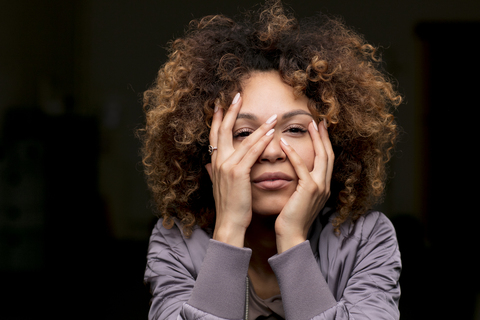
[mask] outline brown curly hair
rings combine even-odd
[[[338,213],[333,222],[335,228],[348,219],[356,220],[381,198],[385,186],[386,168],[397,134],[397,127],[390,109],[399,105],[402,99],[392,87],[392,82],[382,69],[374,47],[366,42],[363,37],[345,26],[340,19],[319,14],[315,17],[298,21],[284,9],[280,1],[269,1],[259,10],[247,13],[237,21],[221,15],[214,15],[191,21],[185,36],[170,43],[169,59],[159,71],[155,84],[144,93],[145,127],[140,130],[143,158],[147,180],[165,227],[172,227],[174,216],[182,222],[186,236],[190,235],[195,224],[205,228],[213,227],[215,217],[211,181],[204,166],[211,161],[207,151],[210,126],[215,103],[228,109],[234,93],[242,91],[242,82],[254,71],[277,70],[285,83],[293,87],[297,95],[305,95],[309,100],[309,107],[317,120],[325,119],[329,126],[329,135],[334,147],[335,159],[330,202],[334,202]]]

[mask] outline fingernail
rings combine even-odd
[[[273,134],[275,130],[276,129],[273,129],[269,130],[266,134],[266,136],[269,136]]]
[[[315,120],[312,119],[312,122],[314,127],[316,131],[318,131],[318,127],[315,121]]]
[[[325,129],[328,130],[327,125],[327,120],[325,119],[324,118],[323,122]]]
[[[283,144],[288,146],[288,144],[284,138],[281,138],[281,141]]]
[[[215,105],[214,112],[215,114],[219,109],[218,105]]]
[[[237,103],[240,97],[240,93],[237,93],[234,98],[232,102],[232,105]]]
[[[274,115],[269,118],[266,122],[266,124],[270,124],[274,122],[276,120],[277,116],[275,113]]]

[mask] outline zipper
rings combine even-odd
[[[246,280],[246,289],[245,306],[245,320],[248,320],[249,298],[249,279],[247,275]]]

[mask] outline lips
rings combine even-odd
[[[280,172],[268,172],[262,174],[258,177],[252,180],[252,183],[256,186],[261,189],[268,190],[276,190],[281,189],[287,186],[294,179],[287,174]]]

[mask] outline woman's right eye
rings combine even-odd
[[[249,135],[254,132],[250,129],[246,128],[242,128],[234,132],[233,137],[235,139],[243,139],[249,136]]]

